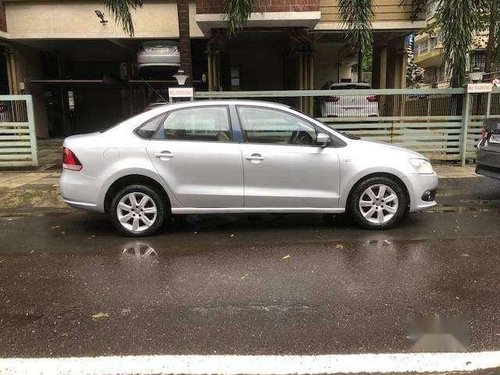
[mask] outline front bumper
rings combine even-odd
[[[420,211],[431,208],[437,205],[437,203],[434,199],[438,186],[438,177],[436,173],[430,174],[419,174],[416,173],[407,175],[407,184],[410,197],[410,212]]]

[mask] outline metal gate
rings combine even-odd
[[[37,148],[32,97],[29,95],[0,95],[0,168],[5,167],[17,167],[38,166],[37,153]]]

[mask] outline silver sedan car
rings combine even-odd
[[[420,154],[387,144],[363,141],[338,132],[309,117],[280,104],[252,101],[213,100],[177,103],[158,107],[129,119],[106,131],[69,137],[64,140],[63,171],[60,182],[61,195],[70,206],[109,214],[113,223],[122,234],[133,236],[153,235],[164,223],[167,215],[184,214],[237,213],[336,213],[349,212],[358,224],[368,229],[384,229],[395,225],[409,213],[433,207],[438,179],[429,161]]]

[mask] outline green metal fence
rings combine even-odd
[[[0,168],[5,167],[13,167],[34,166],[38,166],[37,153],[37,148],[35,128],[32,97],[28,95],[0,95]]]
[[[420,152],[435,161],[450,161],[464,164],[468,161],[474,161],[476,154],[476,148],[481,132],[482,123],[486,117],[500,118],[500,88],[494,88],[491,94],[471,94],[461,87],[456,89],[387,89],[357,90],[313,90],[196,92],[195,99],[256,99],[284,103],[315,117],[320,121],[336,130],[348,132],[368,140],[385,141]],[[373,116],[372,111],[367,111],[360,107],[347,116],[325,116],[324,106],[325,98],[347,98],[354,103],[362,99],[366,102],[366,97],[376,98],[378,105],[378,116]]]
[[[469,94],[468,115],[464,115],[467,119],[467,126],[464,130],[467,138],[463,155],[463,162],[475,159],[476,153],[475,145],[476,146],[481,135],[481,130],[483,122],[485,118],[500,118],[500,89],[495,87],[492,93],[474,94]]]

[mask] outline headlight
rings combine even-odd
[[[424,159],[410,159],[409,161],[410,163],[419,174],[430,174],[434,173],[434,171],[430,162]]]

